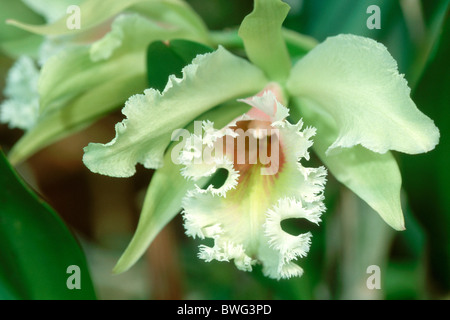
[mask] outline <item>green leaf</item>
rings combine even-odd
[[[84,163],[92,172],[118,177],[127,177],[135,174],[135,165],[140,162],[147,168],[157,168],[162,166],[164,152],[169,143],[172,132],[176,129],[184,127],[198,116],[215,106],[230,100],[254,94],[261,90],[268,82],[260,70],[245,60],[231,54],[222,47],[214,52],[196,57],[191,64],[183,69],[183,78],[170,77],[168,84],[162,93],[154,89],[147,89],[143,94],[132,96],[126,103],[122,111],[128,118],[116,125],[116,137],[110,142],[106,144],[91,143],[85,148]]]
[[[282,24],[289,10],[289,6],[285,3],[279,0],[255,0],[255,6],[253,12],[244,18],[239,30],[239,36],[243,39],[245,48],[247,55],[252,62],[263,70],[270,79],[278,81],[284,81],[288,77],[291,66],[291,64],[287,48],[283,38],[282,29]]]
[[[212,52],[212,48],[196,42],[180,39],[169,41],[170,42],[157,41],[150,44],[147,51],[147,70],[148,82],[151,87],[160,91],[164,90],[170,75],[175,75],[177,78],[182,76],[181,70],[193,60],[198,54],[202,54]]]
[[[167,151],[164,158],[164,166],[159,169],[154,173],[147,192],[137,229],[130,243],[118,262],[114,269],[113,273],[120,273],[127,270],[139,259],[156,236],[164,227],[181,210],[182,198],[186,195],[187,191],[194,188],[194,182],[185,178],[180,174],[181,165],[174,164],[171,160],[172,151],[175,145],[175,142]],[[199,117],[197,121],[208,120],[213,121],[216,127],[220,128],[225,126],[234,119],[248,111],[249,107],[242,103],[234,102],[222,105],[211,110]],[[204,178],[195,182],[197,185],[202,186],[207,183],[208,178]],[[191,132],[194,130],[192,122],[186,129]]]
[[[318,108],[316,104],[303,99],[298,99],[291,110],[298,117],[303,117],[305,124],[314,126],[317,130],[317,134],[314,139],[313,149],[335,178],[356,194],[378,213],[384,221],[396,230],[405,230],[400,198],[401,182],[401,175],[396,161],[391,152],[379,154],[364,148],[358,145],[351,148],[343,149],[338,152],[327,155],[327,148],[338,136],[338,128],[332,119],[325,114],[321,114],[316,111]]]
[[[0,299],[95,299],[95,295],[84,255],[79,245],[63,222],[49,206],[41,200],[21,182],[0,151],[0,185],[3,186],[0,195]],[[67,268],[72,265],[80,267],[80,281],[81,289],[68,289],[66,282],[73,272],[67,273]]]
[[[423,38],[419,48],[416,53],[413,61],[409,67],[409,78],[413,88],[417,83],[424,72],[428,63],[433,58],[434,54],[437,50],[444,24],[448,15],[448,9],[450,4],[450,0],[443,0],[432,3],[435,7],[427,29],[426,34]]]
[[[410,90],[403,76],[398,73],[396,62],[383,45],[368,38],[350,35],[340,35],[335,37],[331,37],[311,50],[307,55],[296,63],[287,82],[287,88],[291,95],[307,98],[316,102],[322,111],[332,116],[339,128],[339,134],[335,141],[330,145],[327,152],[337,148],[349,148],[359,144],[366,148],[379,153],[384,153],[391,149],[412,154],[426,152],[432,150],[439,141],[439,131],[432,120],[419,111],[410,97]]]
[[[449,228],[450,224],[450,170],[448,170],[450,143],[450,109],[448,105],[450,98],[450,74],[442,71],[447,67],[450,54],[450,42],[445,39],[450,39],[450,22],[448,18],[444,25],[440,43],[434,58],[426,69],[414,93],[414,100],[425,108],[434,119],[441,130],[441,139],[439,144],[432,153],[421,156],[415,156],[401,155],[403,180],[405,189],[408,195],[408,202],[414,215],[425,231],[426,241],[426,266],[432,276],[431,281],[437,285],[431,294],[436,297],[444,297],[450,290],[450,236]]]

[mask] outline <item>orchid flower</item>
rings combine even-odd
[[[237,269],[251,272],[253,264],[262,263],[264,273],[273,278],[287,278],[301,275],[304,270],[292,261],[307,255],[312,237],[310,232],[294,236],[283,231],[280,224],[282,220],[290,218],[303,218],[318,224],[325,207],[322,201],[326,172],[325,167],[307,168],[300,163],[302,159],[309,159],[308,149],[312,144],[311,138],[315,135],[315,129],[310,127],[302,129],[303,123],[290,124],[286,119],[289,113],[288,109],[277,100],[272,88],[263,92],[261,96],[256,96],[242,101],[253,108],[221,130],[213,129],[213,122],[203,121],[204,135],[200,136],[193,134],[187,140],[180,155],[180,162],[183,166],[182,175],[186,178],[197,181],[203,177],[209,177],[220,168],[228,170],[228,177],[222,186],[216,188],[211,184],[205,189],[198,187],[189,191],[183,200],[185,226],[187,235],[203,239],[206,237],[214,239],[214,247],[201,245],[199,255],[202,260],[234,261]],[[204,158],[204,154],[211,154],[210,162]],[[249,139],[248,144],[244,143],[247,136]],[[207,150],[213,146],[215,150]],[[198,139],[201,143],[196,145]]]
[[[156,169],[149,186],[135,236],[113,270],[118,273],[127,270],[140,258],[157,234],[181,210],[187,235],[201,239],[213,238],[213,246],[200,245],[199,257],[204,260],[233,261],[238,269],[250,272],[255,264],[262,264],[264,275],[277,279],[301,276],[304,270],[295,261],[306,256],[310,247],[312,234],[289,235],[281,227],[281,220],[299,217],[318,224],[325,209],[323,201],[327,171],[371,206],[395,230],[405,229],[400,199],[401,175],[392,151],[414,154],[431,151],[439,141],[439,132],[432,120],[420,112],[410,97],[410,90],[405,79],[398,72],[396,62],[382,44],[367,38],[346,34],[328,38],[295,62],[290,58],[282,25],[290,6],[279,0],[255,0],[255,10],[244,19],[239,29],[247,59],[237,56],[221,46],[211,53],[199,55],[182,70],[182,77],[170,76],[164,90],[147,89],[141,94],[134,93],[146,83],[142,81],[144,66],[137,64],[149,42],[142,44],[140,39],[169,40],[180,36],[203,42],[208,41],[200,24],[188,14],[181,14],[183,27],[174,22],[175,29],[167,29],[142,16],[117,17],[108,35],[90,45],[59,53],[47,62],[40,74],[39,85],[41,121],[23,139],[11,158],[20,159],[40,146],[77,127],[120,102],[126,94],[131,95],[122,111],[127,118],[116,125],[116,137],[107,144],[91,143],[85,148],[84,163],[93,172],[116,177],[132,177],[139,163],[150,169]],[[55,127],[51,133],[42,129],[72,109],[77,113],[70,128]],[[20,26],[36,33],[53,33],[61,29],[58,20],[53,25],[40,27]],[[326,167],[311,168],[306,165],[311,147]],[[101,15],[110,18],[128,6],[137,5],[139,1],[129,0]],[[212,185],[211,178],[221,170],[227,170],[227,177],[222,186]],[[254,147],[234,148],[233,144],[246,136],[255,142]],[[87,25],[93,26],[99,12],[88,10]],[[73,71],[75,62],[83,66],[86,72],[75,72],[77,77],[65,79]],[[176,6],[179,1],[155,1],[146,5]],[[268,163],[260,154],[271,149]],[[209,155],[208,163],[201,162],[205,154]],[[101,105],[92,112],[92,103]],[[85,3],[101,3],[101,0],[92,0]],[[50,84],[61,83],[55,89]],[[199,122],[202,132],[196,132]]]
[[[301,162],[308,159],[310,146],[334,176],[371,206],[395,230],[404,230],[404,223],[400,200],[401,176],[391,150],[413,154],[431,151],[438,142],[439,132],[432,120],[419,111],[410,97],[410,91],[404,78],[397,72],[397,64],[384,46],[370,39],[352,35],[340,35],[330,38],[318,45],[292,66],[282,35],[281,26],[290,7],[281,1],[257,0],[253,12],[245,18],[239,30],[249,61],[234,55],[222,47],[211,53],[199,55],[184,69],[182,78],[171,76],[164,90],[146,89],[144,93],[130,97],[123,110],[126,119],[116,125],[116,137],[107,144],[90,143],[85,149],[84,162],[91,171],[115,177],[127,177],[134,174],[136,164],[141,162],[146,168],[157,169],[150,184],[137,230],[130,244],[115,268],[115,272],[124,272],[140,257],[159,231],[182,209],[187,234],[194,237],[215,239],[212,247],[200,245],[199,257],[205,260],[233,261],[238,269],[248,271],[257,263],[262,264],[264,273],[269,277],[278,279],[302,275],[302,268],[294,262],[308,253],[311,239],[310,233],[293,236],[283,231],[280,224],[282,220],[295,217],[318,223],[324,210],[323,194],[326,172],[324,168],[307,168]],[[267,168],[257,161],[253,165],[236,163],[237,151],[228,147],[230,141],[239,137],[237,128],[269,129],[263,134],[253,133],[260,144],[280,146],[277,161],[280,172],[265,176],[257,168]],[[191,124],[191,131],[194,120],[203,120],[204,134],[194,134],[186,139],[182,149],[175,144],[169,145],[174,132]],[[217,148],[208,164],[196,164],[195,160],[218,141],[222,141],[223,149]],[[217,188],[207,181],[218,169],[227,169],[228,175],[224,184]],[[288,113],[298,114],[303,119],[290,124]],[[255,156],[255,150],[247,149],[249,159]],[[171,154],[178,154],[178,163]]]
[[[207,29],[197,15],[182,0],[129,0],[119,1],[97,0],[75,1],[63,0],[28,0],[24,2],[37,14],[43,15],[47,24],[41,25],[26,24],[15,20],[6,20],[9,24],[20,28],[41,39],[38,45],[25,55],[19,50],[13,54],[21,53],[8,75],[5,91],[6,100],[0,107],[0,121],[27,131],[24,136],[18,141],[9,154],[9,160],[14,164],[19,163],[46,146],[66,136],[91,124],[106,113],[114,110],[119,106],[131,95],[141,92],[147,87],[146,66],[146,49],[152,41],[179,38],[204,42],[208,41]],[[79,29],[70,29],[67,25],[68,14],[66,9],[71,5],[78,5],[81,25]],[[8,4],[0,4],[3,10],[8,11]]]
[[[206,260],[233,261],[238,269],[248,271],[257,263],[262,264],[264,273],[269,277],[278,279],[302,275],[302,268],[294,262],[307,254],[311,240],[310,232],[294,236],[282,231],[281,221],[288,218],[303,218],[318,224],[324,211],[323,194],[326,172],[325,168],[308,168],[301,162],[308,159],[310,146],[335,177],[370,205],[395,230],[404,230],[404,223],[400,200],[401,176],[391,150],[413,154],[431,151],[438,142],[439,132],[432,120],[419,111],[410,97],[410,91],[404,78],[398,72],[396,62],[382,44],[370,39],[352,35],[340,35],[329,38],[292,65],[280,28],[290,7],[281,1],[257,0],[253,12],[245,18],[239,30],[249,61],[234,55],[222,47],[211,53],[197,56],[184,70],[181,78],[171,76],[164,90],[146,89],[144,93],[130,97],[123,110],[126,119],[116,125],[116,137],[107,144],[90,143],[85,149],[84,162],[91,171],[115,177],[133,176],[137,162],[156,170],[149,187],[136,233],[114,270],[119,273],[127,270],[140,257],[159,231],[182,209],[187,234],[193,237],[215,239],[212,247],[200,245],[199,258]],[[240,164],[236,162],[236,151],[228,147],[229,142],[240,137],[236,129],[245,128],[268,129],[263,135],[253,133],[260,144],[278,145],[280,151],[277,159],[280,172],[264,176],[257,168],[266,168],[259,162]],[[193,125],[194,120],[202,120],[204,133],[188,136],[181,150],[175,143],[170,145],[172,134],[178,129]],[[208,165],[194,161],[218,141],[222,141],[223,149],[218,148]],[[225,169],[228,174],[223,186],[215,187],[207,180],[220,169]],[[303,119],[292,123],[287,120],[290,113],[299,115]],[[256,151],[247,149],[249,160]]]
[[[42,66],[46,60],[62,48],[60,43],[64,39],[48,38],[43,40],[32,50],[26,54],[21,53],[19,57],[9,71],[4,94],[7,99],[0,105],[0,122],[4,123],[8,123],[9,127],[27,130],[34,126],[39,116],[39,95],[38,90],[39,66]],[[25,2],[36,14],[42,14],[48,24],[54,21],[66,12],[66,7],[71,3],[78,4],[79,1],[72,2],[68,1],[32,1],[26,0]],[[38,64],[32,56],[37,56]]]

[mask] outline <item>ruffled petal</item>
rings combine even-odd
[[[293,263],[296,259],[304,257],[308,254],[310,247],[312,235],[310,232],[305,233],[294,236],[282,230],[281,226],[281,222],[286,219],[295,218],[303,218],[317,224],[321,221],[320,217],[325,209],[321,201],[313,205],[305,205],[301,202],[293,198],[284,198],[277,201],[279,202],[268,210],[266,222],[263,226],[265,236],[268,240],[269,247],[273,252],[269,254],[262,255],[262,259],[264,267],[263,271],[267,274],[278,275],[277,278],[289,278],[293,276],[299,276],[303,273],[302,269],[297,266]]]
[[[230,99],[261,90],[267,81],[261,71],[243,59],[236,57],[222,47],[212,53],[197,56],[192,63],[184,68],[182,78],[170,77],[168,84],[162,93],[157,90],[151,89],[145,90],[143,94],[133,95],[126,103],[122,111],[128,118],[116,125],[116,137],[110,142],[106,144],[91,143],[85,149],[84,162],[91,171],[111,176],[124,177],[133,175],[135,171],[135,164],[141,163],[148,168],[159,168],[163,163],[163,154],[170,141],[171,135],[174,130],[185,126],[202,113]]]
[[[315,126],[318,130],[313,148],[317,155],[327,167],[337,180],[343,184],[365,201],[392,227],[397,230],[404,230],[405,228],[400,196],[402,178],[398,166],[394,157],[391,152],[380,154],[366,149],[361,146],[356,146],[348,149],[344,149],[340,152],[335,154],[326,155],[327,148],[336,138],[338,134],[338,130],[333,120],[317,112],[318,108],[315,104],[303,99],[295,99],[291,107],[293,114],[297,111],[308,123]]]
[[[351,35],[339,35],[328,39],[314,48],[294,66],[286,85],[288,90],[292,95],[312,100],[318,104],[322,111],[332,116],[336,122],[339,129],[339,133],[336,139],[328,148],[327,153],[336,148],[349,148],[359,144],[368,149],[378,153],[384,153],[391,149],[410,154],[426,152],[432,150],[439,141],[439,131],[431,119],[419,111],[410,97],[410,90],[404,77],[398,73],[396,62],[382,44],[367,38]]]
[[[9,127],[27,130],[35,125],[39,112],[39,96],[37,90],[39,71],[31,58],[26,56],[21,56],[9,71],[4,92],[6,99],[0,106],[0,122],[9,124]]]
[[[14,147],[9,156],[10,161],[16,163],[23,160],[34,152],[63,137],[90,124],[101,116],[120,106],[131,96],[143,91],[148,86],[146,76],[145,57],[147,45],[155,40],[164,39],[171,39],[184,36],[185,32],[178,29],[167,29],[141,15],[128,13],[121,15],[114,20],[111,32],[90,46],[60,43],[63,49],[57,47],[49,48],[51,57],[47,60],[40,73],[38,89],[40,102],[40,112],[39,119],[35,127],[28,134],[23,136]],[[120,41],[120,46],[112,45],[114,39]]]
[[[131,241],[114,268],[113,273],[120,273],[129,269],[144,253],[153,240],[163,228],[175,215],[181,211],[182,200],[187,192],[194,187],[194,181],[185,179],[181,174],[180,169],[181,165],[175,161],[171,161],[172,153],[177,145],[172,144],[169,148],[165,155],[164,166],[156,171],[153,175],[145,197],[143,206],[136,231]],[[213,119],[216,123],[220,123],[224,126],[230,121],[249,109],[240,105],[235,102],[231,104],[224,104],[202,115],[199,120],[208,119]],[[195,184],[201,187],[207,183],[208,177],[195,180]],[[185,133],[194,131],[194,124],[192,124],[185,129]],[[175,136],[174,141],[181,138],[181,136]]]

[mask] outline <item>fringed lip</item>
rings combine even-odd
[[[289,113],[270,90],[264,93],[241,101],[249,104],[254,107],[247,113],[231,122],[226,128],[214,129],[214,124],[206,121],[201,124],[205,133],[200,136],[192,135],[184,147],[179,159],[184,166],[182,173],[186,178],[194,180],[213,175],[220,168],[228,170],[228,176],[223,185],[219,187],[209,186],[204,189],[197,187],[189,192],[183,200],[183,210],[184,224],[187,235],[201,239],[210,238],[214,240],[214,246],[200,245],[199,258],[208,262],[213,260],[224,261],[233,261],[238,269],[251,272],[253,264],[262,264],[264,275],[277,279],[303,275],[303,269],[294,262],[299,258],[305,257],[309,250],[312,234],[308,232],[297,236],[290,235],[281,229],[281,221],[288,218],[303,218],[318,224],[325,209],[322,201],[326,172],[324,168],[305,168],[300,164],[300,160],[309,158],[308,148],[311,147],[315,129],[309,127],[302,129],[304,123],[290,124],[285,120]],[[266,148],[266,157],[273,161],[264,162],[260,150]],[[206,154],[209,161],[203,161]]]

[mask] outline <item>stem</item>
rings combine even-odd
[[[383,298],[383,280],[386,270],[387,259],[393,237],[395,233],[370,207],[353,193],[347,189],[343,189],[341,198],[340,227],[342,241],[340,250],[341,252],[340,260],[341,264],[341,282],[342,286],[339,294],[339,298],[344,299],[379,299]],[[367,288],[366,281],[371,274],[367,272],[367,268],[372,265],[379,266],[381,273],[381,290]]]
[[[229,30],[219,31],[211,31],[210,34],[210,38],[215,46],[221,45],[227,48],[235,49],[236,48],[244,48],[243,40],[238,36],[238,30],[236,29],[227,29]]]
[[[282,35],[290,52],[299,53],[297,52],[306,53],[312,49],[318,44],[317,40],[309,36],[301,34],[292,30],[286,29],[282,29]],[[238,28],[234,29],[229,29],[221,31],[210,31],[209,35],[212,42],[215,47],[221,45],[227,48],[236,49],[244,49],[244,44],[242,38],[238,34]]]

